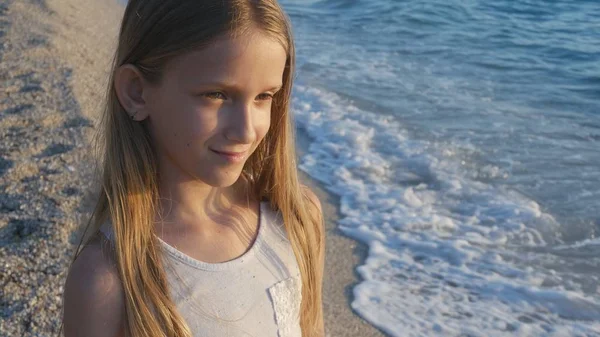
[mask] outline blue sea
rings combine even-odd
[[[414,0],[280,0],[293,22],[298,58],[297,79],[293,102],[297,125],[312,141],[299,167],[340,198],[340,230],[369,247],[368,259],[357,269],[363,280],[353,289],[352,308],[365,319],[392,336],[600,336],[600,0]]]

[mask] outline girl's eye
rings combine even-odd
[[[265,93],[263,94],[258,95],[258,99],[261,100],[271,100],[273,97],[273,95]]]
[[[226,99],[226,98],[223,93],[219,92],[208,92],[210,93],[205,93],[202,95],[208,98],[217,100],[220,99]]]

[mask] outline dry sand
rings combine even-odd
[[[62,287],[78,229],[90,208],[89,184],[93,166],[89,146],[99,113],[123,7],[112,0],[0,0],[0,78],[3,84],[0,90],[0,244],[0,336],[53,336],[59,325],[62,306]],[[338,201],[303,174],[302,180],[313,188],[322,201],[327,225],[327,248],[324,305],[327,336],[384,336],[354,313],[350,308],[352,285],[358,281],[353,267],[365,257],[365,247],[341,235],[336,228]],[[299,145],[306,146],[308,139],[299,133]]]

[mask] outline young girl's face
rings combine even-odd
[[[149,120],[148,126],[159,156],[160,171],[163,178],[173,182],[177,181],[198,180],[215,187],[229,186],[237,180],[247,159],[255,150],[268,131],[270,124],[272,97],[280,89],[287,55],[283,45],[261,33],[245,35],[235,39],[223,38],[205,48],[176,57],[167,64],[162,82],[143,91]]]

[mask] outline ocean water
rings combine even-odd
[[[411,1],[389,0],[280,0],[294,24],[298,61],[294,106],[297,125],[311,137],[310,147],[301,160],[300,167],[341,199],[341,231],[369,246],[368,259],[357,269],[363,279],[353,290],[352,308],[365,319],[392,336],[600,336],[600,2],[577,0],[427,0]]]

